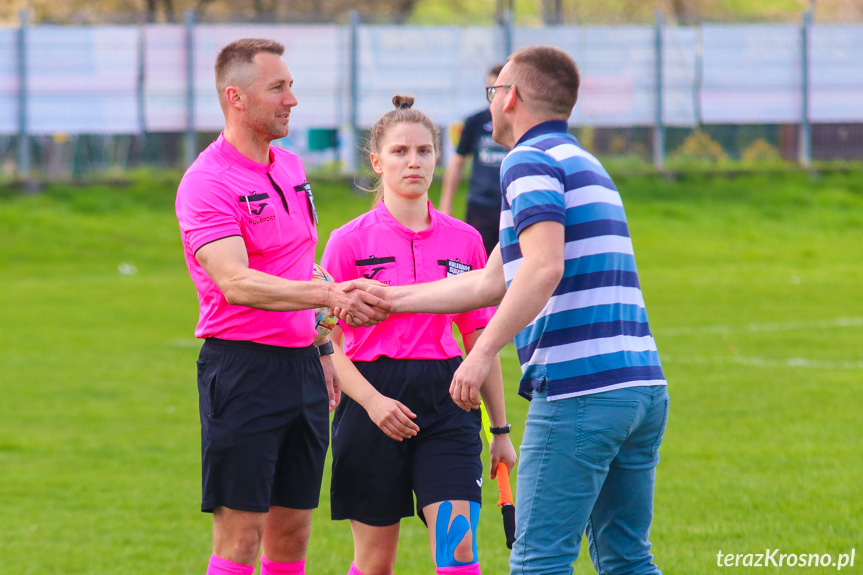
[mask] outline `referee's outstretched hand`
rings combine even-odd
[[[367,280],[354,280],[339,284],[335,304],[331,306],[335,315],[352,327],[366,327],[374,325],[386,319],[393,310],[393,305],[384,299],[361,288]]]
[[[385,299],[386,285],[375,280],[356,279],[338,284],[340,289],[346,297],[358,298],[367,303],[369,310],[359,309],[353,310],[345,306],[339,305],[332,306],[334,315],[352,327],[364,327],[374,325],[385,319],[394,311],[394,305]]]

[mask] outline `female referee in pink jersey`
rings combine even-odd
[[[468,353],[493,313],[493,307],[456,315],[395,314],[372,328],[351,328],[340,323],[329,337],[338,344],[344,335],[344,352],[337,345],[334,357],[345,396],[335,414],[333,424],[332,518],[350,520],[354,543],[354,559],[348,575],[391,575],[396,559],[400,520],[413,514],[415,493],[417,511],[428,527],[431,553],[438,575],[478,575],[480,571],[475,538],[481,498],[482,470],[481,416],[479,410],[463,411],[449,396],[451,379],[463,356],[453,336],[452,323],[456,322]],[[394,96],[394,108],[374,124],[369,143],[371,165],[380,178],[372,210],[332,232],[321,262],[338,282],[364,277],[390,285],[404,285],[431,281],[485,266],[486,255],[479,233],[468,225],[434,209],[427,198],[439,149],[438,130],[425,113],[412,109],[413,97]],[[480,390],[495,434],[490,447],[492,478],[500,460],[511,469],[517,458],[508,434],[499,361]]]

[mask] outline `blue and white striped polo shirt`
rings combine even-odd
[[[545,382],[549,400],[596,393],[619,388],[666,384],[654,339],[651,333],[636,268],[632,244],[620,195],[603,166],[569,134],[566,122],[546,122],[529,130],[506,157],[501,167],[502,204],[500,243],[507,288],[521,264],[522,256],[517,237],[522,230],[539,221],[557,221],[565,225],[565,267],[563,277],[549,301],[537,317],[515,337],[515,341],[523,373],[518,392],[527,398]]]

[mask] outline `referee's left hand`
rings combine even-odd
[[[326,383],[329,400],[329,412],[332,412],[339,405],[341,397],[341,382],[337,371],[333,363],[331,355],[320,357],[321,364],[323,369]]]

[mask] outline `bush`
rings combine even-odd
[[[706,133],[700,130],[695,130],[686,138],[681,146],[669,155],[668,160],[668,164],[683,165],[692,165],[725,163],[729,161],[729,157],[720,144],[714,140]]]
[[[759,164],[779,164],[784,162],[778,149],[762,138],[758,138],[751,143],[741,154],[741,162],[746,165]]]

